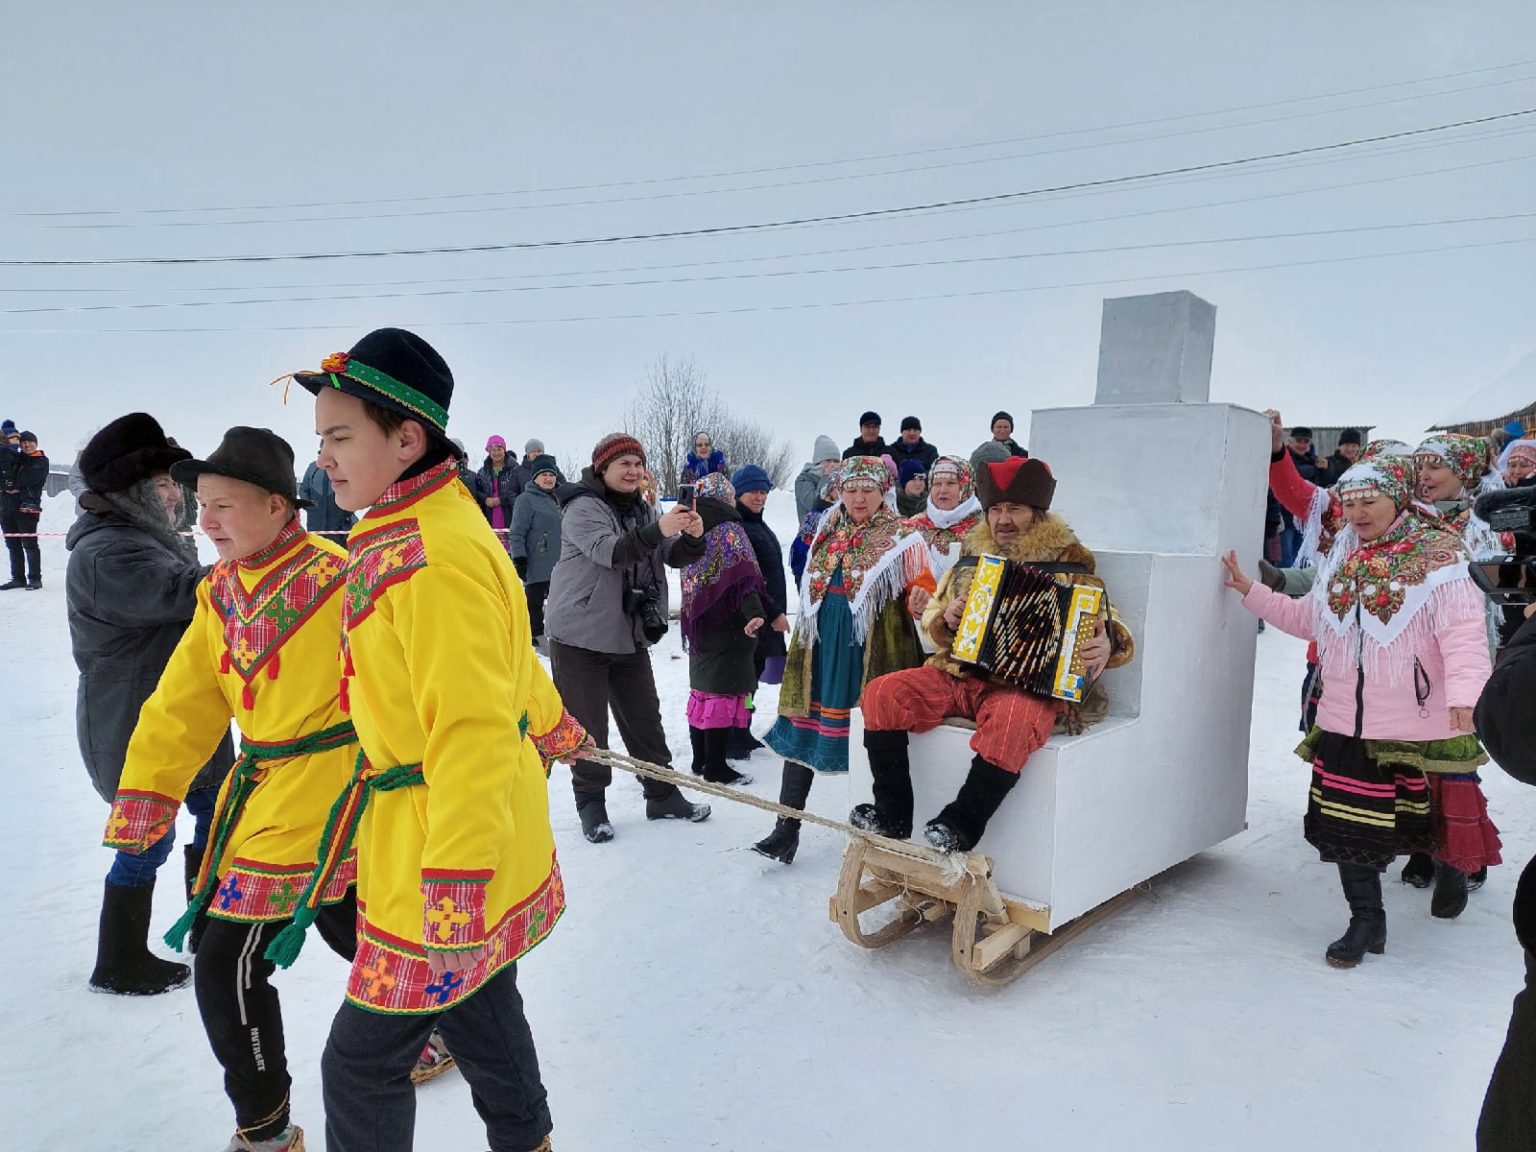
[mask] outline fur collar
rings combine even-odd
[[[962,554],[969,556],[992,555],[1026,563],[1065,562],[1080,564],[1092,574],[1095,570],[1095,561],[1092,553],[1079,542],[1069,525],[1059,516],[1048,512],[1034,523],[1022,537],[1006,549],[995,541],[985,516],[966,537]]]

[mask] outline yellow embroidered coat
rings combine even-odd
[[[545,763],[578,747],[586,734],[568,714],[534,653],[523,589],[507,555],[448,462],[390,488],[352,530],[344,620],[345,694],[370,772],[419,765],[413,782],[368,796],[357,831],[360,939],[346,995],[357,1005],[380,1012],[433,1013],[456,1003],[545,938],[564,909],[564,896],[549,818]],[[432,976],[424,956],[426,945],[443,952],[487,948],[485,957],[464,972]]]
[[[219,813],[224,813],[242,771],[253,779],[218,859],[204,862],[205,878],[220,880],[207,909],[211,916],[234,921],[277,921],[289,918],[315,864],[315,848],[333,801],[351,777],[356,750],[338,703],[339,645],[346,557],[338,545],[305,533],[295,517],[269,548],[242,560],[217,564],[198,588],[195,616],[167,665],[155,691],[143,707],[131,741],[104,844],[132,852],[142,852],[171,826],[188,786],[234,719],[242,735],[242,757],[220,790]],[[325,904],[341,900],[354,879],[355,862],[349,858],[332,878],[322,898]],[[340,726],[320,751],[284,756],[284,746]]]

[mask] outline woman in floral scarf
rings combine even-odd
[[[696,508],[704,523],[705,556],[682,569],[680,621],[684,645],[689,654],[690,692],[687,713],[693,749],[693,771],[711,782],[740,785],[750,783],[750,776],[731,769],[726,760],[731,732],[750,723],[747,701],[757,684],[755,657],[757,632],[764,626],[764,579],[736,508],[734,488],[724,474],[710,473],[696,482]]]
[[[1492,447],[1488,439],[1441,432],[1424,440],[1413,452],[1418,471],[1417,496],[1430,505],[1462,536],[1472,559],[1487,559],[1504,553],[1501,543],[1485,521],[1475,516],[1472,505],[1478,495],[1505,487],[1502,474],[1493,467]]]
[[[1472,733],[1472,710],[1491,671],[1482,594],[1471,580],[1462,540],[1412,505],[1415,469],[1410,458],[1382,454],[1347,471],[1336,486],[1346,520],[1309,595],[1293,600],[1244,576],[1233,552],[1224,557],[1228,586],[1240,592],[1249,611],[1293,635],[1316,640],[1327,689],[1318,708],[1317,725],[1297,750],[1314,767],[1304,834],[1325,862],[1336,863],[1352,915],[1347,932],[1325,950],[1333,967],[1356,967],[1367,953],[1383,952],[1387,933],[1379,877],[1399,853],[1436,849],[1436,887],[1430,911],[1438,918],[1455,917],[1465,906],[1468,859],[1497,858],[1497,836],[1485,813],[1463,810],[1467,792],[1454,793],[1441,784],[1442,774],[1471,775],[1486,758]]]
[[[928,546],[930,565],[937,582],[958,559],[964,538],[982,519],[982,509],[975,492],[974,472],[968,461],[956,456],[939,456],[928,473],[929,492],[925,510],[908,520],[908,525],[922,534]]]
[[[849,715],[870,678],[918,665],[923,660],[912,613],[920,611],[935,588],[923,536],[907,527],[884,502],[894,479],[881,458],[856,456],[845,461],[838,475],[840,500],[818,523],[801,580],[801,607],[789,649],[779,703],[780,717],[766,737],[766,744],[785,758],[780,803],[795,809],[804,809],[815,771],[845,773],[848,765]],[[798,845],[800,820],[780,818],[769,836],[753,846],[755,851],[786,864],[792,862]]]

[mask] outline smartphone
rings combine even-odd
[[[686,510],[693,511],[695,503],[695,486],[691,484],[681,484],[678,489],[677,506]]]

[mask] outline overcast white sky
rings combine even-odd
[[[1536,4],[1510,3],[754,3],[154,3],[15,6],[0,45],[5,134],[0,199],[0,260],[246,255],[538,241],[710,227],[872,210],[1098,180],[1304,148],[1536,107]],[[417,328],[445,354],[458,380],[451,428],[477,450],[491,431],[520,446],[532,434],[569,458],[618,425],[632,388],[658,354],[692,355],[734,406],[794,440],[802,457],[819,431],[849,442],[862,409],[919,416],[940,448],[970,451],[994,412],[1091,401],[1102,297],[1187,287],[1218,306],[1213,396],[1318,424],[1364,420],[1408,438],[1536,345],[1536,243],[1466,246],[1536,236],[1536,218],[913,268],[763,277],[764,272],[993,257],[1536,212],[1536,115],[1368,148],[923,216],[702,238],[535,251],[231,264],[0,269],[0,406],[63,459],[106,419],[144,407],[200,454],[232,423],[268,424],[312,452],[308,396],[285,408],[267,382],[388,323]],[[457,295],[97,311],[14,312],[21,309],[448,290]],[[1453,251],[1206,276],[1194,272],[1434,247]],[[1039,287],[1037,291],[846,307],[787,306]],[[554,286],[749,273],[757,278],[619,287]],[[553,319],[734,309],[773,310],[556,323]],[[738,261],[622,274],[617,268]],[[672,180],[770,167],[773,173]],[[1135,283],[1047,287],[1144,277]]]

